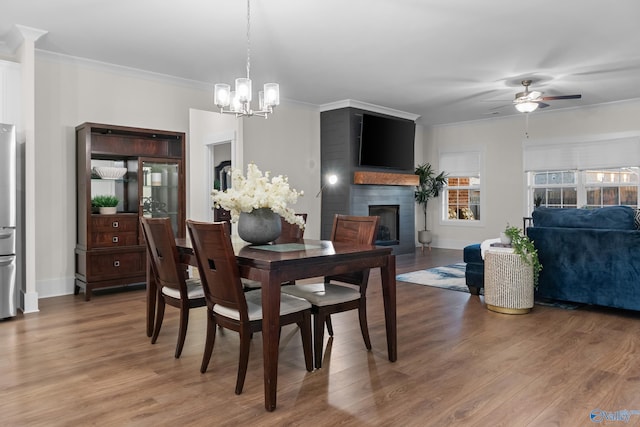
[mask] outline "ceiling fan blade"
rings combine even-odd
[[[538,108],[545,108],[549,106],[550,105],[543,102],[538,101],[537,104],[538,102]]]
[[[507,104],[499,106],[490,108],[488,111],[494,111],[509,107],[513,106],[511,105],[513,104]]]
[[[540,98],[545,101],[556,100],[575,99],[579,99],[583,96],[580,94],[576,94],[578,95],[567,95],[551,96],[547,96]]]

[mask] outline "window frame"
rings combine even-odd
[[[481,227],[485,225],[486,208],[485,191],[482,177],[484,174],[484,149],[480,150],[476,148],[472,149],[465,149],[441,151],[439,155],[441,170],[445,171],[447,178],[447,185],[444,186],[441,194],[439,220],[440,225],[449,226],[464,226]],[[448,218],[449,194],[450,189],[461,190],[471,190],[478,191],[480,195],[478,202],[473,205],[477,205],[480,213],[480,218],[471,220],[467,219],[455,218]],[[479,182],[473,185],[450,187],[448,183],[449,178],[477,178]]]
[[[581,170],[566,170],[532,171],[526,172],[527,176],[527,192],[528,198],[527,209],[531,212],[534,208],[534,197],[537,189],[545,188],[547,193],[549,188],[561,188],[570,187],[567,183],[551,184],[547,183],[543,184],[535,184],[535,175],[543,173],[574,173],[574,177],[576,193],[576,205],[566,206],[551,205],[544,203],[540,206],[562,208],[598,208],[608,206],[613,206],[622,205],[636,208],[640,208],[640,167],[636,166],[623,166],[614,168],[592,168]],[[603,191],[600,192],[600,204],[588,203],[588,191],[593,188],[606,189],[617,189],[617,204],[603,204]],[[636,205],[620,203],[621,191],[623,187],[636,187]],[[606,182],[603,180],[600,182],[587,181],[587,174],[614,174],[619,178],[615,181]],[[620,176],[625,173],[636,174],[635,184],[633,181],[625,182],[619,180]]]

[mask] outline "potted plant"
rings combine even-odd
[[[536,209],[541,205],[543,199],[541,195],[536,195],[534,198],[534,205]]]
[[[419,175],[419,183],[414,194],[415,201],[422,207],[424,218],[424,229],[418,232],[418,240],[422,245],[431,243],[432,237],[427,225],[427,211],[428,201],[432,198],[438,197],[443,188],[446,183],[447,174],[443,171],[438,174],[434,171],[430,163],[425,163],[416,167],[414,174]]]
[[[98,195],[92,198],[91,203],[92,207],[99,207],[99,214],[115,214],[119,200],[116,196],[110,195]]]
[[[504,234],[510,241],[511,246],[516,254],[519,254],[524,262],[532,266],[533,270],[534,286],[537,290],[538,282],[538,278],[539,274],[542,269],[542,266],[539,260],[538,253],[532,241],[518,228],[507,224],[505,231],[500,235]]]
[[[269,171],[264,173],[253,163],[249,163],[247,167],[247,173],[245,178],[241,169],[232,169],[232,176],[233,186],[223,190],[213,189],[211,193],[215,209],[220,208],[230,211],[232,224],[238,222],[238,234],[243,240],[255,244],[264,244],[275,240],[281,233],[281,217],[288,223],[298,225],[301,229],[305,229],[305,222],[302,216],[296,215],[294,210],[287,205],[296,203],[299,196],[303,196],[303,192],[291,188],[286,176],[280,175],[272,177]]]

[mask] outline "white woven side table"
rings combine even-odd
[[[491,249],[486,251],[484,260],[485,276],[484,297],[487,308],[492,311],[508,314],[524,314],[529,312],[534,304],[534,292],[533,267],[522,260],[521,256],[505,248]]]

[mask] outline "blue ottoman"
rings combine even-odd
[[[469,292],[474,295],[479,295],[480,291],[484,286],[484,261],[482,258],[480,244],[474,244],[465,247],[463,251],[463,259],[466,264],[465,277],[466,284],[469,289]]]

